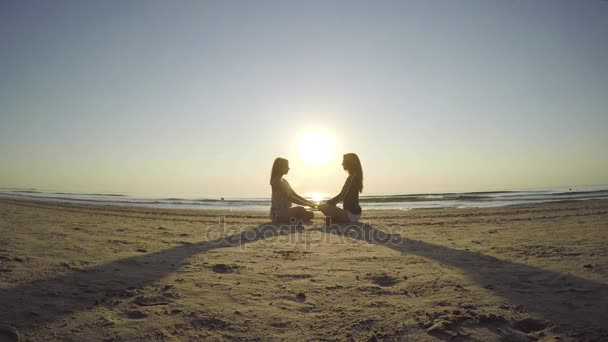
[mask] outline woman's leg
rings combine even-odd
[[[278,215],[278,221],[283,222],[290,222],[293,220],[303,220],[308,221],[314,219],[314,213],[307,210],[303,207],[298,206],[298,207],[287,208],[280,211]]]
[[[346,222],[346,223],[350,222],[346,211],[336,206],[328,204],[321,204],[323,205],[319,205],[318,209],[324,214],[328,217],[331,217],[334,222],[339,222],[343,223]]]

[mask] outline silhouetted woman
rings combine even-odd
[[[273,222],[289,222],[293,220],[311,220],[314,216],[313,212],[307,210],[302,206],[292,207],[292,203],[311,207],[315,207],[316,205],[300,196],[294,191],[286,180],[281,177],[289,172],[289,165],[288,160],[281,158],[276,158],[273,164],[270,180],[270,184],[272,188],[272,194],[270,216]]]
[[[353,153],[344,154],[342,165],[349,175],[345,182],[341,191],[338,195],[326,202],[325,204],[319,205],[318,209],[335,222],[349,222],[353,223],[358,221],[362,211],[359,205],[359,194],[363,189],[363,176],[362,167],[358,156]],[[339,202],[343,202],[343,209],[336,206]]]

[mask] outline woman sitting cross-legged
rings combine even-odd
[[[270,216],[273,222],[294,222],[300,220],[308,221],[313,219],[314,213],[300,206],[292,207],[292,203],[315,208],[317,205],[309,201],[300,196],[294,191],[286,180],[282,178],[289,170],[289,161],[283,158],[276,158],[273,165],[271,173],[270,184],[272,188],[272,194]]]
[[[363,174],[361,164],[357,155],[353,153],[344,154],[342,165],[349,175],[345,182],[341,191],[337,196],[318,206],[318,209],[325,214],[328,219],[334,222],[345,223],[353,223],[358,222],[362,211],[359,202],[359,194],[363,189]],[[336,206],[338,202],[343,202],[343,209]]]

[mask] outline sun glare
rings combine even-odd
[[[310,193],[310,198],[311,198],[313,202],[320,203],[323,198],[324,197],[322,193],[316,192],[312,192],[314,193]]]
[[[335,152],[335,145],[332,139],[328,135],[323,132],[317,131],[310,131],[312,132],[307,132],[302,135],[298,143],[298,150],[301,157],[307,163],[315,165],[322,165],[333,159]]]

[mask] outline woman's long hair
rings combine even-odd
[[[283,175],[282,172],[282,167],[288,163],[288,160],[283,158],[277,157],[274,161],[271,172],[270,180],[270,184],[272,184],[272,179],[276,177],[280,177]]]
[[[345,168],[349,173],[350,176],[356,175],[359,177],[355,177],[355,185],[359,193],[361,193],[363,189],[363,173],[361,163],[359,157],[354,153],[348,153],[344,155]]]

